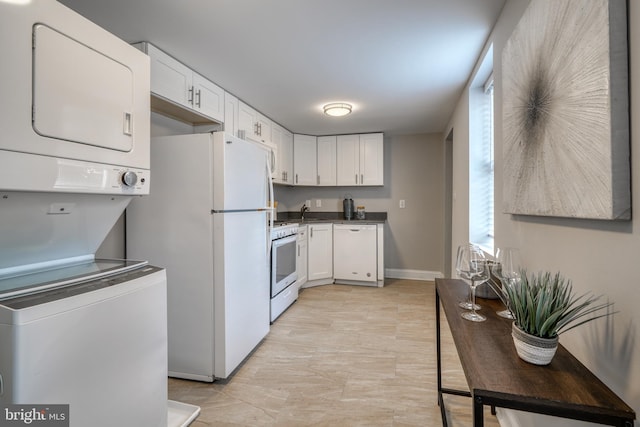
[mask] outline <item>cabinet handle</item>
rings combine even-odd
[[[361,180],[360,184],[362,185],[364,181],[363,180],[363,174],[361,174],[360,177],[360,182]]]
[[[297,185],[298,181],[298,174],[295,174],[295,182]]]
[[[196,100],[197,98],[196,105],[199,108],[201,108],[201,90],[197,90],[196,95]]]
[[[189,94],[188,101],[192,106],[193,104],[193,102],[194,88],[195,87],[191,86],[188,91]]]
[[[258,123],[256,123],[258,122],[254,123],[254,133],[255,135],[259,135],[258,127]]]
[[[359,175],[355,174],[355,183],[357,186],[358,182],[358,176]]]
[[[310,227],[310,238],[313,238],[313,227]]]

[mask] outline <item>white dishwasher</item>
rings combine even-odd
[[[358,284],[375,285],[377,281],[377,228],[375,224],[334,224],[334,277],[337,282]],[[357,283],[359,282],[370,282],[368,283]]]

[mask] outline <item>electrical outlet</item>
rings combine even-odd
[[[305,204],[309,209],[311,206],[311,202],[310,200],[306,200],[305,203]]]
[[[316,202],[316,207],[319,207],[317,208],[321,207],[322,203],[321,204],[321,199],[317,199]]]
[[[399,208],[403,208],[402,209],[406,207],[405,202],[404,198],[403,200],[402,198],[399,202]]]

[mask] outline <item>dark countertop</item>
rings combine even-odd
[[[350,220],[345,220],[343,212],[305,212],[304,219],[301,219],[300,212],[278,212],[276,223],[298,223],[302,225],[308,224],[321,223],[346,224],[376,224],[385,223],[387,218],[387,212],[366,212],[365,219],[361,220],[356,219]]]

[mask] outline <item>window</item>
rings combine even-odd
[[[470,103],[469,178],[469,219],[470,241],[479,245],[488,253],[493,254],[494,246],[494,107],[492,61],[492,48],[490,48],[486,55],[470,89]]]

